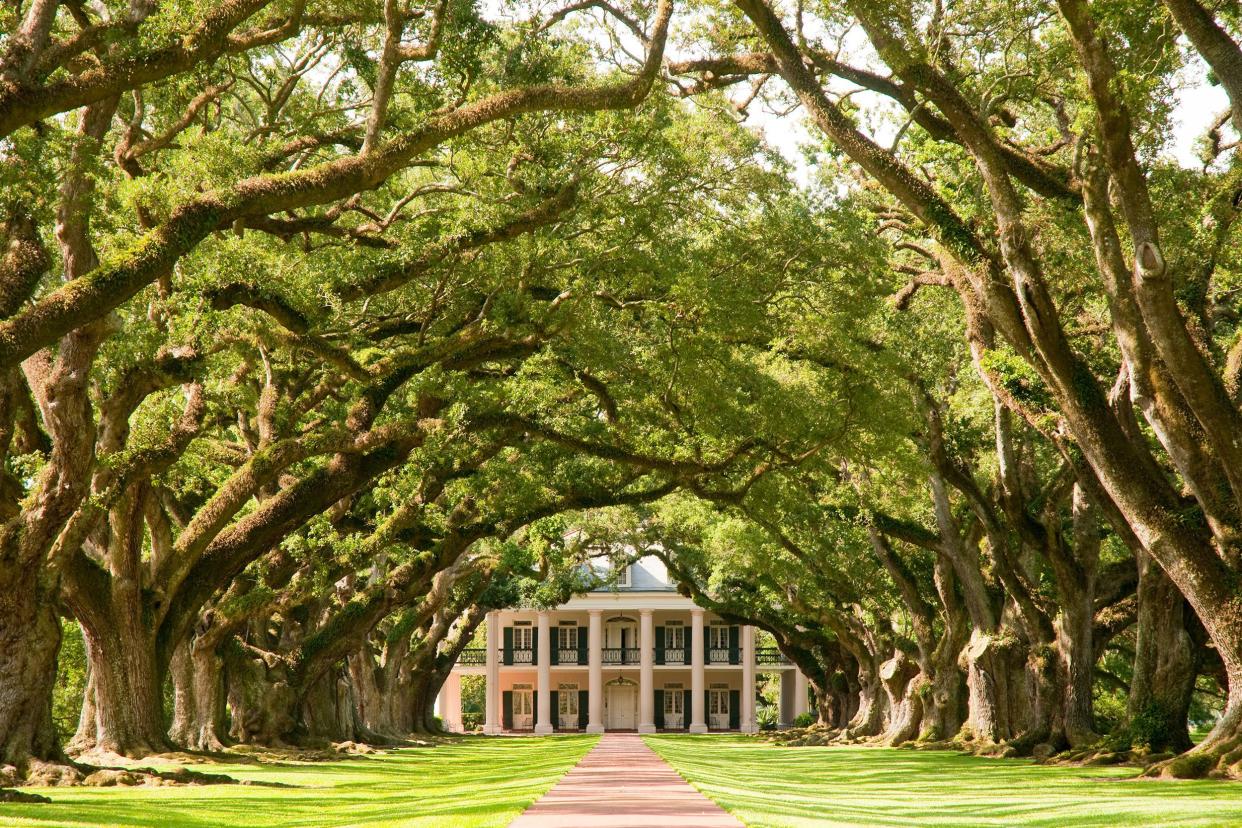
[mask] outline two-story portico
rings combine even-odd
[[[781,720],[786,723],[807,708],[806,680],[774,649],[756,649],[754,628],[729,624],[677,593],[657,558],[645,558],[629,567],[615,585],[580,595],[554,610],[517,609],[491,613],[486,622],[486,648],[464,651],[440,695],[441,716],[450,730],[460,730],[460,676],[486,674],[485,733],[629,730],[652,733],[658,730],[755,732],[755,673],[777,671],[781,680]]]

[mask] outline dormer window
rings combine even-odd
[[[616,573],[616,578],[615,582],[618,587],[629,587],[631,584],[631,579],[630,566],[626,565],[621,570]]]

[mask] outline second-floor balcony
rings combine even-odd
[[[663,656],[662,662],[657,662],[667,665],[682,665],[690,663],[689,654],[685,648],[664,648],[662,652]],[[657,649],[657,656],[661,652]]]
[[[756,648],[756,665],[761,666],[772,666],[787,665],[791,663],[778,648]]]
[[[462,650],[458,658],[458,663],[462,665],[471,666],[480,666],[486,664],[486,648],[469,648]]]
[[[606,665],[619,665],[640,664],[640,648],[624,647],[626,648],[603,648],[602,653],[602,663]]]
[[[641,661],[641,649],[636,647],[614,648],[602,648],[602,665],[639,665]],[[655,652],[653,662],[658,665],[673,666],[691,664],[691,653],[686,648],[664,648]],[[776,648],[757,648],[755,652],[755,665],[760,666],[785,666],[792,663]],[[588,661],[584,652],[578,649],[560,648],[555,651],[555,660],[551,663],[563,666],[586,666]],[[706,652],[705,665],[735,665],[740,663],[737,651],[721,648],[709,648]],[[486,648],[471,648],[462,651],[457,663],[468,666],[484,665],[486,661]],[[511,652],[511,663],[515,665],[535,665],[535,650],[531,648],[514,648]]]

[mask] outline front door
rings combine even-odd
[[[610,686],[606,695],[607,717],[607,729],[612,730],[631,730],[636,729],[636,687],[628,685]]]
[[[531,689],[514,689],[513,694],[513,726],[515,730],[533,730],[533,694]]]
[[[729,728],[730,698],[728,689],[710,689],[708,699],[708,728],[716,730],[725,730]]]

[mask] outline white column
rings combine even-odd
[[[793,714],[794,718],[809,711],[808,684],[808,680],[801,670],[796,667],[794,668],[795,678],[795,689],[793,707]]]
[[[691,643],[691,664],[692,668],[691,687],[691,719],[689,733],[706,733],[705,711],[704,626],[704,611],[700,608],[693,608],[691,612],[692,618]]]
[[[484,734],[497,734],[501,732],[500,711],[499,660],[499,650],[501,646],[501,634],[498,613],[494,611],[488,614],[486,624],[486,660],[485,715]]]
[[[783,669],[780,673],[780,689],[779,726],[784,730],[791,725],[794,715],[795,679],[796,670]]]
[[[551,680],[550,665],[551,639],[548,613],[541,610],[538,614],[538,644],[537,687],[538,694],[537,705],[537,722],[534,728],[535,734],[550,734],[554,730],[551,717]]]
[[[450,672],[441,688],[438,699],[439,715],[447,731],[457,733],[462,732],[464,728],[461,719],[460,692],[460,675],[455,671]]]
[[[652,609],[641,609],[640,614],[640,682],[639,691],[640,695],[638,733],[655,733],[654,714],[654,686],[653,674],[654,652],[654,636],[653,613]]]
[[[602,610],[589,610],[588,652],[589,682],[588,686],[589,704],[587,733],[604,733],[603,714],[602,657]]]
[[[755,671],[754,626],[746,625],[741,628],[741,657],[743,664],[743,673],[741,694],[740,729],[742,733],[754,733],[758,730],[756,722],[755,709]]]

